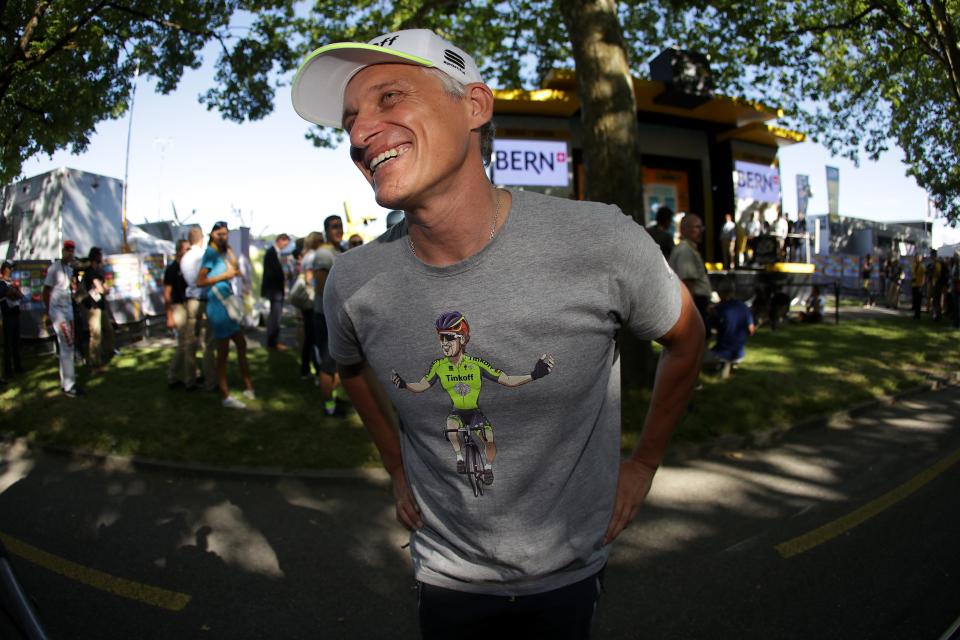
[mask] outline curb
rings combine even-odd
[[[890,406],[910,397],[923,393],[938,391],[948,387],[960,386],[960,372],[955,372],[948,378],[929,376],[926,383],[893,394],[864,401],[846,409],[814,416],[793,424],[780,426],[746,434],[727,434],[719,436],[708,442],[700,443],[678,444],[670,447],[664,459],[665,465],[677,465],[693,459],[726,454],[734,450],[757,449],[768,447],[781,441],[791,432],[800,432],[833,427],[858,417],[871,410],[884,406]]]
[[[286,469],[279,467],[220,466],[197,463],[174,462],[138,456],[127,456],[112,454],[106,454],[56,445],[39,444],[25,437],[14,439],[6,437],[1,441],[6,445],[21,440],[30,450],[39,450],[52,455],[92,460],[118,467],[130,467],[142,470],[174,472],[184,475],[220,476],[236,479],[248,478],[252,480],[279,479],[296,479],[300,480],[371,484],[386,487],[391,487],[390,475],[382,468],[315,469]]]
[[[8,445],[21,440],[28,448],[59,456],[94,460],[119,467],[126,466],[144,470],[174,472],[184,475],[220,476],[233,479],[270,480],[292,479],[341,483],[360,483],[389,488],[391,484],[390,476],[382,467],[335,469],[286,469],[279,467],[220,466],[196,463],[174,462],[144,457],[106,454],[54,445],[39,444],[25,437],[15,438],[3,436],[0,443]],[[931,377],[927,383],[890,395],[865,401],[844,410],[815,416],[797,423],[773,428],[748,434],[726,434],[704,443],[677,444],[668,449],[663,464],[673,466],[698,458],[720,455],[736,450],[765,448],[783,440],[788,433],[826,428],[848,421],[878,407],[893,405],[902,400],[922,393],[942,390],[947,387],[960,386],[960,372],[955,372],[948,378]]]

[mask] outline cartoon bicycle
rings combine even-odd
[[[454,450],[458,473],[466,474],[476,497],[483,494],[483,485],[490,485],[494,482],[492,465],[496,455],[493,426],[481,411],[478,403],[483,380],[487,379],[507,387],[517,387],[548,375],[555,365],[554,356],[543,353],[538,359],[531,373],[524,375],[509,375],[494,367],[483,359],[467,355],[465,350],[470,338],[470,328],[462,313],[453,311],[441,314],[435,324],[444,357],[434,361],[429,371],[417,382],[407,382],[394,370],[391,381],[399,388],[415,393],[427,391],[438,382],[450,397],[453,407],[447,418],[444,433]],[[482,449],[478,443],[481,438],[484,443]],[[465,458],[465,450],[470,459]]]

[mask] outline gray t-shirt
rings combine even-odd
[[[605,564],[609,549],[600,546],[612,512],[620,455],[620,380],[615,338],[624,326],[643,339],[658,338],[672,328],[680,314],[680,283],[645,230],[614,207],[514,191],[511,213],[496,237],[479,253],[450,267],[433,267],[418,261],[408,246],[406,225],[396,225],[375,241],[340,255],[330,274],[324,300],[332,355],[339,364],[353,364],[366,360],[396,408],[400,419],[402,455],[409,484],[420,507],[425,528],[411,534],[411,549],[417,580],[460,591],[519,596],[560,588],[592,575]],[[443,430],[458,398],[464,402],[480,383],[480,395],[471,397],[493,429],[497,452],[493,467],[496,481],[475,498],[465,476],[457,473],[454,451]],[[419,394],[390,384],[393,369],[408,382],[451,375],[434,325],[440,314],[460,311],[470,327],[466,351],[473,371],[464,373],[462,386],[447,379]],[[556,357],[551,374],[515,388],[498,385],[493,376],[530,374],[542,353]]]

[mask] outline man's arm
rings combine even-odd
[[[163,287],[163,299],[166,317],[166,327],[172,330],[175,326],[172,304],[172,285],[165,283]]]
[[[42,291],[42,301],[48,315],[49,315],[50,298],[52,289],[51,285],[44,285]]]
[[[387,408],[388,402],[378,382],[365,362],[355,365],[339,365],[338,369],[343,386],[371,436],[380,454],[384,467],[391,477],[396,505],[396,519],[409,530],[420,529],[423,525],[420,515],[420,510],[408,486],[404,471],[399,438],[391,417],[393,413]]]
[[[663,345],[648,411],[640,440],[629,458],[621,463],[614,509],[603,544],[611,543],[633,519],[646,498],[673,431],[685,411],[699,373],[705,342],[703,323],[687,290],[684,286],[681,291],[681,311],[678,320],[666,334],[656,341]]]

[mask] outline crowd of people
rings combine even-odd
[[[900,257],[892,253],[876,261],[871,254],[867,254],[860,260],[860,278],[865,306],[873,306],[879,302],[891,309],[899,309],[901,296],[909,290],[913,317],[920,320],[925,312],[935,321],[949,320],[955,328],[960,328],[960,255],[955,254],[949,258],[939,256],[937,249],[932,249],[927,257],[920,252],[904,262]]]
[[[236,350],[243,387],[241,396],[248,401],[256,397],[248,363],[242,295],[236,281],[241,266],[229,243],[229,224],[220,220],[206,236],[197,226],[175,244],[175,254],[163,271],[162,290],[165,326],[175,337],[177,343],[165,372],[168,388],[191,392],[200,389],[219,393],[224,408],[245,409],[244,401],[231,395],[228,384],[227,367],[231,342]],[[301,375],[317,381],[327,415],[336,414],[334,391],[338,383],[335,365],[328,351],[322,305],[324,283],[337,254],[364,244],[361,235],[353,234],[344,242],[342,218],[335,215],[324,220],[324,230],[297,240],[293,252],[286,251],[292,240],[288,234],[280,234],[265,253],[261,295],[269,305],[266,323],[266,347],[279,351],[288,349],[280,340],[281,319],[288,289],[305,293],[303,299],[292,295],[289,301],[301,311]],[[77,381],[76,366],[88,366],[91,375],[101,374],[116,352],[115,323],[108,302],[112,283],[105,273],[103,250],[92,246],[85,258],[78,258],[76,243],[68,238],[61,246],[61,255],[47,269],[41,298],[58,354],[60,389],[69,398],[86,393]],[[15,263],[5,260],[0,267],[0,310],[3,322],[3,369],[0,384],[24,372],[21,354],[21,304],[25,296],[14,277]]]
[[[229,229],[226,222],[216,222],[204,247],[202,231],[192,228],[187,239],[178,242],[176,256],[166,268],[164,276],[164,299],[167,327],[177,335],[177,345],[167,372],[168,387],[193,391],[199,388],[218,392],[225,408],[246,409],[245,401],[256,398],[247,355],[248,346],[243,326],[243,301],[234,281],[239,273],[239,263],[229,243]],[[288,302],[299,311],[300,369],[302,378],[315,380],[319,388],[324,411],[329,416],[337,413],[335,393],[338,382],[336,367],[327,347],[327,331],[322,306],[324,286],[335,257],[347,249],[362,245],[363,239],[355,233],[344,243],[342,218],[333,214],[324,220],[324,232],[313,232],[294,241],[287,233],[280,233],[264,254],[260,295],[268,305],[266,317],[266,347],[276,352],[290,349],[281,340],[283,309]],[[243,386],[242,399],[232,396],[228,384],[227,365],[231,343],[235,349]],[[203,353],[200,367],[196,355],[199,349]]]
[[[739,223],[730,212],[725,214],[723,223],[718,232],[722,268],[727,270],[759,264],[764,259],[777,261],[805,259],[805,251],[802,241],[807,231],[805,216],[800,215],[796,220],[791,220],[780,210],[772,223],[763,219],[758,212],[752,211]],[[666,206],[660,206],[655,213],[655,222],[646,228],[657,243],[668,260],[677,243],[671,230],[675,215],[673,210]],[[762,244],[766,239],[767,245]]]
[[[685,214],[679,223],[680,241],[674,244],[672,235],[666,232],[674,213],[668,208],[662,207],[657,212],[656,223],[647,229],[666,259],[669,265],[688,291],[706,329],[705,336],[708,341],[714,336],[715,344],[706,350],[703,363],[705,368],[720,367],[725,375],[744,359],[747,340],[756,331],[756,325],[751,309],[735,296],[736,291],[735,282],[732,276],[725,276],[717,285],[718,304],[711,304],[714,293],[700,249],[704,234],[703,220],[695,214]]]
[[[110,284],[105,274],[103,263],[103,252],[98,246],[91,247],[85,259],[77,259],[76,242],[66,239],[61,246],[61,257],[48,268],[42,290],[42,299],[50,329],[56,337],[59,360],[60,391],[68,397],[75,397],[84,393],[76,378],[76,363],[86,364],[94,375],[101,373],[116,353],[114,331],[116,324],[107,304]],[[21,308],[24,294],[12,276],[15,264],[6,260],[0,267],[0,307],[3,319],[4,348],[3,381],[24,371],[20,350]]]

